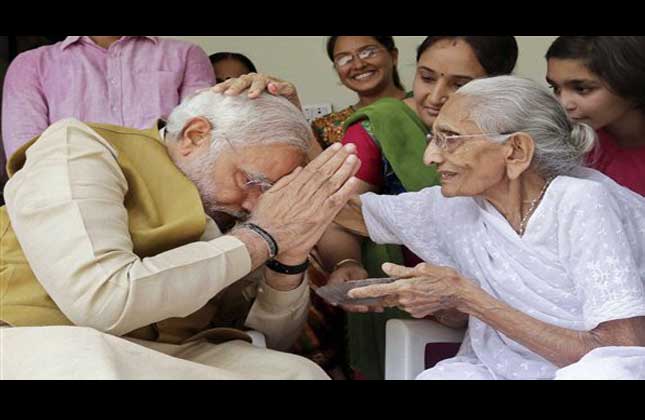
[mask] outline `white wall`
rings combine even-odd
[[[181,39],[193,42],[199,45],[209,54],[219,51],[227,51],[240,52],[248,56],[254,63],[260,72],[274,75],[295,84],[303,104],[325,103],[333,103],[334,110],[338,110],[356,102],[356,96],[339,82],[325,51],[326,36],[171,36],[171,38]],[[544,54],[555,36],[517,36],[520,53],[515,73],[544,83],[546,69]],[[406,88],[411,89],[415,71],[416,48],[426,36],[395,36],[395,41],[399,51],[399,72]]]

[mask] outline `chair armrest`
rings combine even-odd
[[[385,380],[399,379],[413,379],[425,369],[425,351],[427,343],[460,343],[463,339],[465,329],[455,329],[447,327],[433,320],[425,319],[392,319],[387,321],[386,328],[385,373]]]
[[[266,340],[264,334],[258,331],[254,330],[247,330],[246,333],[250,336],[252,340],[252,344],[257,347],[264,348],[266,348]]]

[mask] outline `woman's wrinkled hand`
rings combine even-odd
[[[287,99],[299,109],[302,109],[295,86],[291,83],[272,76],[258,73],[249,73],[236,78],[232,78],[216,85],[211,88],[214,92],[234,96],[238,95],[247,90],[249,98],[257,98],[262,92],[266,91],[276,96],[281,96]]]
[[[473,283],[464,278],[454,269],[425,263],[421,263],[414,267],[406,267],[386,262],[382,267],[384,272],[391,276],[401,278],[397,281],[387,284],[381,284],[368,286],[351,290],[347,295],[353,298],[382,298],[384,306],[395,306],[409,313],[416,318],[423,318],[438,311],[453,309],[459,309],[463,297]]]

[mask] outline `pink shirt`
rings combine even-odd
[[[645,196],[645,146],[630,148],[620,148],[616,143],[615,139],[607,132],[602,129],[598,131],[599,142],[597,147],[588,155],[587,160],[588,166],[598,170],[613,179],[619,184],[631,189],[641,195]]]
[[[150,128],[156,119],[165,117],[185,97],[198,89],[212,86],[215,80],[212,66],[206,54],[199,46],[186,42],[164,38],[124,36],[107,49],[98,46],[87,36],[69,36],[64,41],[25,52],[17,56],[11,64],[5,77],[2,108],[2,136],[7,157],[23,144],[41,133],[51,124],[63,118],[73,117],[85,122],[107,123],[134,128]]]

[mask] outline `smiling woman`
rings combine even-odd
[[[400,79],[397,68],[398,58],[398,52],[392,36],[330,36],[327,42],[327,53],[342,84],[358,95],[358,102],[342,110],[314,120],[312,124],[312,128],[317,139],[323,148],[341,140],[343,131],[342,126],[346,119],[357,110],[385,97],[390,97],[401,99],[405,96],[405,91]]]

